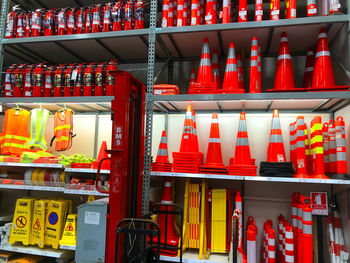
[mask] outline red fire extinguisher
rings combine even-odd
[[[91,7],[85,9],[85,18],[84,33],[91,33],[92,20],[92,16]]]
[[[55,67],[51,66],[46,69],[44,76],[44,81],[43,96],[46,97],[51,97],[53,94],[53,76],[52,78],[53,72]]]
[[[66,13],[67,19],[67,30],[66,35],[75,34],[76,30],[76,26],[75,13],[75,9],[73,8],[69,8]]]
[[[101,5],[99,4],[97,5],[95,5],[92,9],[92,33],[100,32],[101,30]]]
[[[118,2],[113,3],[111,9],[112,30],[113,31],[118,31],[122,30],[122,2],[120,1],[116,1]]]
[[[23,38],[24,36],[24,30],[25,26],[24,22],[25,24],[24,17],[25,13],[23,12],[21,13],[19,13],[17,17],[16,35],[16,38]]]
[[[42,34],[42,21],[44,9],[38,9],[32,12],[31,21],[31,37],[35,37],[43,35]]]
[[[82,92],[83,78],[82,73],[84,70],[86,66],[85,64],[79,64],[72,72],[73,90],[73,96],[82,96]]]
[[[108,96],[112,96],[114,95],[115,83],[115,75],[118,68],[117,67],[117,63],[115,59],[114,61],[110,61],[105,67],[105,82],[106,80],[105,87],[105,95]]]
[[[13,83],[12,88],[13,94],[12,92],[13,97],[20,97],[22,96],[22,92],[24,75],[24,69],[26,65],[27,64],[20,64],[22,65],[18,65],[13,71]]]
[[[80,34],[84,33],[84,16],[85,18],[84,8],[77,8],[75,13],[76,27],[76,34]]]
[[[33,89],[32,87],[33,93],[33,97],[41,97],[43,93],[43,78],[45,71],[45,66],[42,64],[38,64],[34,69],[33,74],[34,72],[33,81]]]
[[[16,66],[17,65],[13,65],[11,66],[5,70],[5,77],[4,88],[4,92],[3,96],[6,97],[12,97],[12,91],[13,75],[12,73]]]
[[[17,18],[17,10],[19,10],[19,5],[17,5],[12,8],[12,12],[9,13],[7,17],[7,23],[5,33],[5,38],[7,39],[11,38],[15,38],[16,37],[15,32],[16,34]]]
[[[29,65],[25,70],[25,74],[23,90],[23,96],[26,97],[32,97],[32,93],[33,79],[33,71],[36,65]]]
[[[111,29],[111,3],[110,3],[103,5],[103,15],[102,28],[102,32],[109,32]]]
[[[71,77],[72,76],[72,72],[75,67],[75,65],[68,65],[63,72],[63,92],[64,97],[71,97],[72,95],[72,89],[73,85]]]
[[[45,13],[43,22],[44,34],[42,35],[46,36],[50,36],[54,35],[55,28],[54,21],[55,13],[55,9],[50,9]]]
[[[24,37],[30,37],[31,35],[31,17],[32,15],[30,11],[29,13],[25,13],[24,16],[23,21],[24,19]]]
[[[133,15],[132,17],[133,9],[133,5],[132,0],[128,0],[124,3],[123,8],[123,18],[124,30],[130,30],[132,29]]]
[[[134,29],[143,29],[144,27],[144,4],[143,0],[136,0],[134,3],[133,7],[134,15]]]
[[[86,66],[83,72],[83,96],[92,96],[93,88],[94,88],[93,84],[93,77],[94,65],[92,64]]]
[[[62,91],[62,73],[65,67],[65,65],[59,65],[53,72],[53,96],[56,97],[61,97],[63,92]]]
[[[94,96],[103,96],[104,94],[104,88],[103,86],[104,82],[103,73],[105,63],[99,63],[95,68],[94,75],[95,85],[94,92]]]
[[[57,35],[64,35],[66,34],[67,26],[67,20],[66,13],[67,9],[66,8],[62,8],[64,9],[59,10],[57,14],[56,21],[56,29]]]

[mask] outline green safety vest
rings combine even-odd
[[[33,146],[38,147],[45,151],[47,150],[47,143],[44,136],[48,117],[50,113],[48,110],[40,108],[41,109],[35,109],[31,110],[31,129],[30,138],[26,144],[24,145],[27,147],[31,147]]]

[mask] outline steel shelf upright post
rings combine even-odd
[[[2,42],[2,40],[5,36],[5,31],[7,16],[7,14],[9,10],[10,4],[10,0],[2,0],[0,18],[0,84],[2,80],[2,73],[4,52]]]
[[[144,215],[149,212],[149,192],[150,184],[151,156],[152,134],[153,112],[153,94],[154,76],[155,54],[156,37],[157,15],[157,0],[151,0],[150,13],[150,21],[148,51],[148,59],[147,82],[146,96],[145,123],[145,143],[144,166],[143,182],[142,205],[142,214]]]

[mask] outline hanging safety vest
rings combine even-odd
[[[37,108],[39,109],[35,109],[31,110],[31,132],[29,141],[24,145],[27,147],[38,147],[45,151],[47,150],[47,143],[44,136],[45,134],[46,124],[50,113],[48,110],[41,108]]]
[[[64,109],[66,110],[56,112],[54,115],[54,126],[55,124],[54,133],[54,137],[52,140],[56,139],[55,150],[58,151],[63,151],[67,150],[71,147],[72,143],[72,139],[74,136],[72,132],[73,130],[73,111],[70,109]]]
[[[10,109],[5,112],[5,124],[3,132],[2,131],[0,139],[1,149],[1,154],[6,155],[13,155],[20,156],[25,149],[25,144],[29,138],[28,128],[29,122],[30,112],[23,109]]]

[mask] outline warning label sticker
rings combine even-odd
[[[41,230],[41,228],[40,224],[39,219],[37,219],[33,227],[33,229],[37,230]]]
[[[65,231],[72,232],[70,231],[74,231],[74,227],[73,227],[72,223],[70,223],[66,226]]]
[[[19,216],[16,220],[16,226],[19,228],[24,228],[26,226],[27,222],[27,221],[26,217],[22,216]]]
[[[327,192],[311,192],[312,206],[312,214],[315,215],[320,215],[327,216],[328,214],[328,203]]]
[[[51,214],[50,212],[48,219],[49,219],[49,223],[52,225],[58,224],[57,223],[58,221],[58,217],[57,213],[53,212]]]

